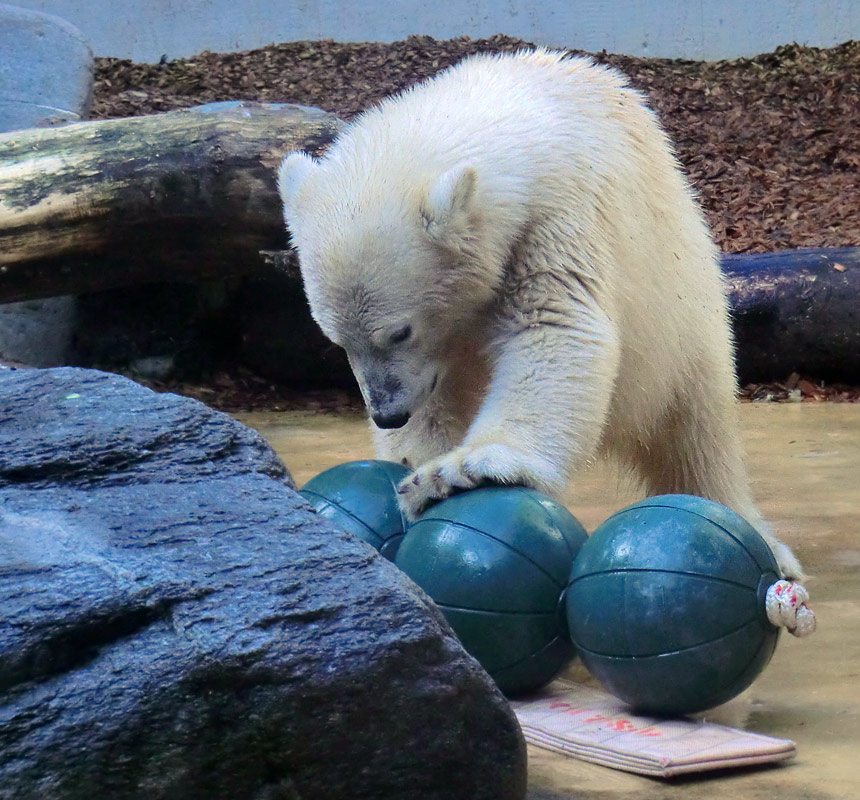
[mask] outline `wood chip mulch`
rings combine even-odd
[[[838,384],[827,384],[811,380],[794,373],[784,382],[760,384],[749,384],[741,389],[740,396],[741,402],[780,402],[784,403],[799,402],[841,402],[860,403],[860,388]]]
[[[594,58],[623,70],[637,88],[645,92],[676,144],[677,150],[700,196],[719,244],[727,252],[761,252],[783,248],[860,245],[860,40],[827,49],[788,45],[754,58],[715,62],[639,58],[599,53]],[[501,35],[481,40],[460,38],[444,41],[418,36],[394,43],[340,43],[328,40],[293,42],[230,54],[208,53],[154,65],[107,58],[98,58],[93,113],[96,118],[139,115],[234,98],[318,106],[348,119],[386,96],[431,75],[475,52],[513,52],[529,43]]]
[[[158,392],[171,392],[194,398],[216,409],[231,413],[258,411],[313,411],[319,413],[362,413],[364,408],[357,390],[353,393],[341,390],[298,391],[274,384],[241,367],[230,372],[219,372],[208,382],[173,381],[157,381],[132,374],[128,376]],[[812,403],[828,402],[845,403],[860,403],[860,388],[840,385],[829,385],[792,375],[787,381],[762,384],[749,384],[741,389],[739,397],[741,402]]]
[[[860,40],[827,49],[788,45],[758,57],[716,62],[640,58],[600,53],[591,56],[626,72],[634,86],[644,91],[676,144],[678,155],[698,192],[719,245],[728,253],[762,252],[797,247],[860,245]],[[277,44],[251,51],[223,54],[205,52],[192,58],[148,65],[110,58],[97,58],[93,117],[102,118],[156,113],[221,100],[242,99],[315,105],[349,119],[387,95],[407,87],[476,52],[513,52],[529,43],[500,35],[476,41],[465,37],[443,41],[417,35],[396,43],[342,43],[326,40]],[[745,387],[742,399],[785,401],[859,401],[860,389],[828,387],[792,375],[785,383]],[[233,376],[234,390],[223,390],[208,402],[236,411],[249,376]]]
[[[310,411],[322,414],[364,413],[364,406],[357,388],[352,392],[335,389],[311,390],[298,390],[275,384],[243,367],[239,366],[228,371],[220,371],[206,381],[153,380],[130,372],[126,376],[158,392],[171,392],[198,400],[215,409],[229,413],[258,412]]]
[[[169,381],[157,381],[130,374],[138,382],[158,392],[172,392],[198,400],[215,409],[228,413],[309,411],[319,414],[363,414],[364,406],[358,393],[339,390],[298,391],[274,384],[239,367],[237,371],[220,373],[209,382]],[[827,385],[804,379],[764,384],[750,384],[740,389],[739,400],[743,403],[860,403],[860,388],[840,385]]]

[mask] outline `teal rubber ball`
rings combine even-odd
[[[701,711],[726,702],[748,687],[770,660],[777,643],[778,631],[767,619],[764,599],[768,588],[779,579],[777,565],[768,545],[753,527],[734,512],[713,501],[686,495],[665,495],[650,498],[621,510],[597,528],[582,548],[572,568],[565,598],[570,635],[584,664],[606,689],[639,711],[663,714],[681,714]]]
[[[466,650],[479,661],[504,693],[515,696],[546,685],[575,654],[567,634],[562,597],[571,563],[587,537],[581,525],[566,509],[536,491],[519,487],[488,487],[457,495],[432,507],[409,528],[394,562],[437,603]]]
[[[380,460],[361,460],[338,465],[321,473],[306,483],[300,492],[319,514],[372,545],[383,555],[392,561],[408,524],[397,503],[397,485],[409,472],[408,468],[397,463]]]

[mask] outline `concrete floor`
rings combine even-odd
[[[715,721],[797,742],[797,758],[777,766],[711,773],[706,777],[661,781],[596,766],[530,747],[529,800],[611,800],[634,797],[640,800],[707,797],[711,800],[754,800],[785,796],[801,800],[855,800],[860,797],[860,546],[860,405],[816,404],[742,404],[741,415],[755,495],[778,535],[793,548],[811,577],[807,584],[819,625],[812,638],[800,641],[784,634],[769,666],[748,692],[706,715]],[[243,416],[243,421],[256,428],[274,445],[299,485],[323,469],[348,460],[373,456],[365,421],[357,417],[337,417],[308,414],[259,414]],[[636,496],[620,490],[609,474],[597,468],[573,486],[565,503],[589,530]],[[570,677],[588,680],[576,666]]]

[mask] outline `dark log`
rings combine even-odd
[[[515,715],[484,671],[463,651],[438,609],[396,567],[367,545],[321,519],[293,489],[284,466],[258,434],[190,399],[152,392],[116,375],[73,369],[15,371],[0,368],[0,800],[289,800],[299,798],[326,800],[520,800],[525,792],[525,747]]]
[[[0,302],[98,290],[144,282],[204,280],[260,270],[259,250],[283,248],[286,238],[276,186],[276,168],[285,153],[299,148],[317,154],[333,140],[343,124],[339,119],[318,109],[289,105],[269,105],[241,102],[135,118],[82,122],[61,128],[24,130],[0,135]]]
[[[727,255],[722,257],[722,267],[728,283],[736,343],[738,372],[741,383],[782,380],[795,373],[830,382],[860,384],[860,247],[788,250],[761,254]]]

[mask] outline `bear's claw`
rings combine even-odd
[[[409,520],[414,520],[431,504],[457,493],[470,490],[486,484],[525,485],[547,492],[555,481],[547,481],[547,476],[554,472],[550,466],[542,463],[510,446],[499,443],[493,443],[475,448],[462,447],[421,466],[403,480],[398,487],[399,504]]]

